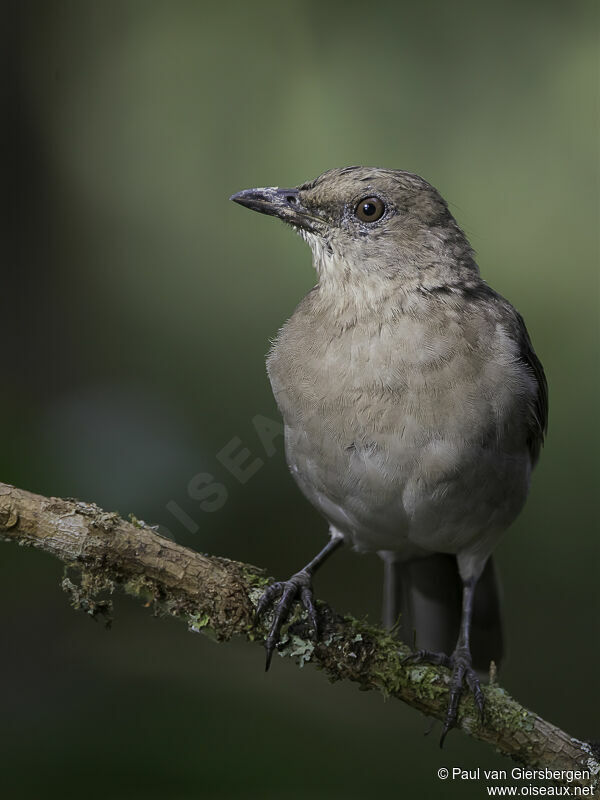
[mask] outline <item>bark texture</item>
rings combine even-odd
[[[206,634],[221,642],[240,634],[252,641],[264,642],[265,628],[253,620],[256,604],[268,580],[261,568],[221,558],[200,554],[164,538],[146,524],[134,518],[129,522],[88,502],[40,496],[0,482],[0,538],[40,548],[76,570],[77,582],[67,576],[62,585],[71,593],[74,604],[91,614],[110,614],[110,595],[117,587],[157,607],[162,613],[183,619],[191,630]],[[310,663],[323,670],[331,680],[349,680],[401,700],[435,718],[444,719],[450,673],[443,667],[403,664],[402,657],[410,652],[388,633],[348,616],[342,617],[320,602],[321,640],[313,642],[304,613],[297,612],[285,635],[280,652],[301,664]],[[531,768],[587,773],[579,777],[563,776],[556,781],[571,787],[584,786],[585,796],[600,796],[600,755],[596,746],[573,737],[519,704],[496,684],[485,687],[486,719],[481,725],[471,697],[462,700],[458,727],[472,737],[492,744],[498,751]]]

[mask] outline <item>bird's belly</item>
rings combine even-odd
[[[408,522],[401,500],[402,487],[411,468],[407,454],[404,454],[404,465],[398,462],[391,475],[385,462],[379,459],[374,447],[365,446],[351,440],[341,444],[335,436],[328,435],[322,420],[314,420],[297,428],[286,426],[286,455],[291,472],[305,495],[330,523],[360,550],[374,550],[387,549],[390,544],[398,546],[404,539],[407,543]]]
[[[405,314],[392,326],[357,325],[343,334],[336,330],[315,334],[313,319],[300,316],[285,326],[268,360],[269,378],[286,427],[286,450],[289,467],[305,495],[358,550],[390,550],[408,558],[415,552],[461,553],[472,547],[484,547],[513,521],[525,501],[531,465],[524,422],[528,400],[515,359],[495,362],[477,336],[466,336],[449,322],[441,332],[428,317]]]
[[[530,462],[526,451],[515,453],[469,441],[460,436],[428,437],[426,431],[398,427],[394,432],[371,432],[369,437],[340,440],[335,422],[315,416],[296,426],[286,426],[286,452],[289,466],[303,493],[340,533],[359,551],[394,551],[402,559],[429,552],[457,553],[491,537],[490,550],[499,534],[514,520],[524,503],[529,483]]]

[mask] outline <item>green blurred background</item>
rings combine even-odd
[[[419,172],[439,188],[474,245],[484,277],[521,310],[546,369],[551,397],[550,431],[526,509],[497,551],[504,585],[509,654],[501,682],[524,703],[577,736],[600,738],[598,678],[598,211],[598,3],[518,2],[90,2],[2,3],[5,109],[2,311],[1,479],[40,493],[80,497],[166,527],[178,543],[262,565],[281,578],[298,569],[324,542],[325,524],[300,495],[286,469],[281,449],[267,458],[251,423],[256,413],[278,419],[263,363],[270,338],[315,280],[307,247],[282,225],[229,204],[228,195],[247,186],[298,184],[333,166],[365,163]],[[484,784],[439,782],[438,767],[511,767],[487,748],[454,733],[441,753],[425,719],[410,709],[276,659],[270,675],[263,675],[263,650],[240,641],[219,647],[119,596],[112,632],[69,608],[58,563],[35,551],[1,545],[0,586],[2,716],[0,751],[1,791],[6,798],[349,798],[401,796],[483,797]],[[316,593],[342,610],[378,619],[381,571],[377,558],[341,553],[318,575]],[[265,463],[243,486],[221,465],[216,455],[234,436]],[[188,482],[201,471],[226,485],[229,497],[221,510],[206,514],[188,494]],[[195,522],[192,533],[168,510],[174,502]]]

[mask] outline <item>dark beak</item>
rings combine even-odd
[[[277,187],[268,187],[245,190],[231,196],[231,200],[252,210],[279,218],[295,227],[316,233],[323,229],[324,221],[302,205],[297,189],[281,189]]]

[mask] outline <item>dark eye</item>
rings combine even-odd
[[[369,223],[377,221],[382,217],[385,211],[385,205],[381,199],[373,196],[362,199],[357,205],[355,211],[355,215],[360,221]]]

